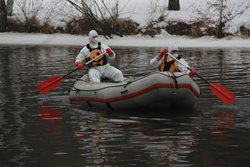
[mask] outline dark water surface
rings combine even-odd
[[[70,87],[68,80],[64,81],[60,87],[43,96],[39,95],[37,84],[51,76],[57,74],[62,75],[74,69],[74,59],[81,47],[37,46],[0,46],[0,167],[56,167],[113,166],[156,166],[165,166],[222,167],[228,167],[245,166],[250,163],[250,96],[249,92],[250,78],[250,49],[202,49],[180,49],[186,60],[204,77],[212,83],[218,82],[227,87],[236,94],[237,98],[232,105],[228,106],[213,96],[208,86],[198,78],[194,78],[200,86],[202,93],[201,99],[192,111],[176,111],[172,109],[164,109],[156,111],[116,111],[112,113],[95,109],[84,108],[80,105],[68,103],[68,91]],[[114,65],[121,69],[126,76],[142,76],[155,70],[148,65],[149,60],[158,52],[160,48],[125,48],[113,48],[117,53],[118,58]],[[73,76],[80,76],[83,71],[74,73]]]

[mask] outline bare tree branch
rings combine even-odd
[[[207,1],[206,9],[203,9],[199,8],[199,6],[195,8],[194,12],[195,12],[201,16],[202,16],[202,19],[206,19],[207,20],[211,23],[215,24],[217,27],[217,37],[220,38],[224,37],[226,35],[225,31],[225,27],[227,23],[228,23],[234,19],[242,15],[250,6],[249,4],[245,4],[245,6],[244,7],[240,6],[233,6],[231,3],[231,7],[228,0],[218,0],[214,2]]]
[[[67,0],[70,4],[84,16],[88,18],[89,18],[91,26],[91,27],[95,27],[107,38],[112,38],[112,34],[116,34],[117,35],[122,36],[122,35],[118,22],[117,18],[113,16],[110,10],[104,1],[105,0],[102,0],[102,4],[104,8],[101,8],[101,7],[97,2],[96,0],[92,0],[93,4],[93,6],[87,4],[86,1],[82,0],[81,1],[80,3],[76,3],[71,0]],[[104,10],[108,12],[108,18],[103,12]],[[93,7],[95,7],[96,11],[96,13],[93,12]],[[116,5],[117,7],[118,10],[118,0]],[[115,15],[118,16],[118,14]]]

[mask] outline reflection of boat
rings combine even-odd
[[[101,82],[103,83],[90,83],[88,79],[88,75],[84,75],[81,79],[76,81],[71,89],[70,94],[70,101],[72,102],[79,101],[83,102],[89,106],[98,107],[104,107],[113,110],[129,109],[138,108],[142,108],[151,106],[156,107],[162,107],[162,108],[170,106],[175,105],[179,107],[186,107],[190,108],[194,106],[197,101],[200,94],[199,88],[195,82],[186,74],[179,72],[173,74],[168,72],[157,72],[135,79],[127,79],[121,83]]]
[[[42,120],[47,122],[48,123],[52,125],[53,126],[48,126],[50,127],[45,129],[45,130],[50,133],[54,133],[54,134],[59,132],[59,131],[63,129],[63,125],[62,127],[61,123],[62,118],[61,114],[61,110],[60,112],[59,108],[56,108],[44,105],[41,105],[39,109],[40,110],[39,112],[39,116]]]

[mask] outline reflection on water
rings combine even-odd
[[[250,128],[249,101],[249,91],[248,87],[250,80],[249,68],[250,69],[249,49],[180,49],[181,53],[190,64],[197,69],[198,73],[212,83],[218,82],[232,90],[238,97],[230,107],[224,104],[212,95],[208,85],[198,78],[194,78],[201,88],[202,97],[193,111],[175,111],[171,109],[165,109],[154,111],[117,111],[110,113],[92,108],[84,108],[80,105],[70,104],[68,100],[68,91],[71,84],[65,80],[60,87],[46,95],[40,96],[36,84],[55,74],[63,75],[74,68],[74,59],[81,47],[49,47],[43,46],[39,47],[19,46],[0,46],[0,145],[1,157],[0,166],[33,166],[125,166],[162,166],[238,166],[243,163],[248,163],[250,154],[249,147]],[[155,70],[147,63],[161,48],[113,48],[117,53],[117,61],[112,64],[123,70],[125,76],[142,76]],[[72,74],[76,77],[87,72],[83,70]]]

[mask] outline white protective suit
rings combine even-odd
[[[108,78],[115,82],[121,82],[124,80],[122,72],[118,69],[112,66],[108,63],[107,64],[99,66],[95,66],[90,68],[88,73],[89,75],[90,81],[95,82],[101,82],[101,78]],[[89,33],[89,44],[91,49],[98,48],[98,35],[96,31],[95,30],[91,30]],[[77,64],[77,61],[84,62],[86,62],[86,57],[87,59],[90,55],[90,50],[89,50],[86,45],[85,47],[83,47],[77,56],[75,61]],[[113,53],[109,55],[109,54],[106,53],[107,60],[111,60],[115,59],[115,53],[113,50]],[[102,53],[106,51],[107,48],[110,48],[106,45],[101,43],[101,51]]]
[[[188,75],[190,71],[185,67],[186,66],[189,67],[190,68],[188,64],[183,58],[181,58],[178,60],[182,63],[177,62],[177,64],[179,71],[184,72],[186,72]],[[156,56],[150,60],[150,63],[153,67],[157,67],[158,68],[164,58],[164,55],[162,59],[161,59],[157,56]],[[169,48],[168,46],[168,52],[170,53],[174,50],[178,51],[178,47],[174,46],[170,46]],[[173,54],[171,55],[174,56],[176,58],[178,57],[178,53]],[[186,65],[184,67],[182,64]]]

